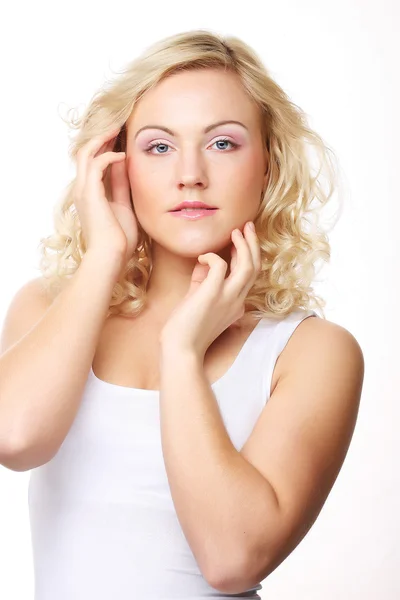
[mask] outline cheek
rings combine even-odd
[[[132,166],[128,167],[127,173],[133,202],[136,212],[146,212],[146,210],[151,209],[152,203],[150,199],[153,194],[148,182],[149,180],[140,169],[134,168]]]
[[[149,168],[148,164],[142,162],[137,158],[133,161],[131,156],[127,161],[127,173],[130,187],[134,204],[141,210],[148,212],[163,208],[163,200],[165,204],[166,198],[162,196],[162,191],[165,187],[162,176],[158,173],[154,173],[154,168]]]
[[[151,203],[150,199],[148,199],[142,195],[138,195],[135,197],[133,197],[133,205],[136,217],[140,224],[143,229],[152,236],[154,232],[160,217],[156,212],[154,208],[154,203]]]
[[[243,214],[256,211],[257,210],[261,200],[261,194],[263,183],[260,173],[251,164],[247,168],[243,168],[240,173],[232,182],[232,188],[234,191],[234,201],[235,209]]]
[[[235,184],[239,185],[242,187],[246,187],[250,190],[254,190],[259,186],[261,190],[264,167],[263,162],[263,158],[259,150],[250,146],[246,146],[241,153],[237,155],[240,159],[234,166],[232,173]]]
[[[257,153],[252,153],[249,160],[244,164],[243,171],[243,178],[250,189],[254,190],[258,188],[261,190],[263,177],[263,164],[260,157]]]

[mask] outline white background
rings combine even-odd
[[[395,600],[400,598],[399,503],[399,418],[399,394],[398,341],[400,332],[398,291],[399,167],[399,54],[399,10],[397,0],[274,1],[238,3],[226,2],[147,2],[70,0],[62,6],[61,2],[15,2],[2,9],[0,52],[2,78],[1,107],[1,184],[0,241],[1,272],[0,325],[14,293],[28,280],[38,276],[38,239],[52,232],[52,207],[73,175],[67,154],[67,128],[59,116],[60,109],[85,104],[110,73],[108,67],[117,70],[157,39],[189,29],[206,28],[220,34],[239,36],[257,51],[276,80],[309,117],[309,122],[337,153],[344,178],[345,207],[341,218],[331,235],[332,264],[321,273],[315,290],[327,299],[326,317],[350,330],[363,348],[366,370],[360,412],[352,443],[340,475],[315,525],[294,552],[263,583],[262,597],[277,600]],[[33,599],[33,576],[27,502],[28,472],[17,473],[0,467],[0,599]]]

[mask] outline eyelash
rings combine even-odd
[[[162,145],[169,147],[169,145],[164,143],[160,141],[156,141],[152,143],[145,149],[145,152],[150,153],[151,149],[155,147]],[[238,147],[238,144],[237,144],[226,138],[222,138],[224,139],[219,139],[214,142],[214,144],[218,142],[225,141],[230,143],[234,149]],[[158,155],[165,154],[167,153],[162,153]]]

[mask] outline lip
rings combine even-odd
[[[203,202],[195,201],[189,202],[191,201],[186,201],[179,204],[169,211],[169,212],[176,211],[180,210],[184,208],[215,209],[217,208],[213,206],[211,206]]]
[[[198,209],[186,210],[170,211],[171,215],[178,218],[182,218],[192,220],[196,220],[205,217],[211,216],[216,213],[218,209],[210,209],[200,208]]]

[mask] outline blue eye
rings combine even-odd
[[[230,144],[234,148],[238,147],[238,144],[237,144],[226,138],[221,139],[215,141],[213,145],[217,143],[222,143],[226,142]]]
[[[164,146],[168,147],[167,144],[165,144],[161,142],[154,142],[148,146],[145,151],[148,153],[150,153],[151,149],[155,147]],[[164,153],[163,151],[162,153]]]
[[[145,149],[145,152],[150,153],[152,149],[153,148],[163,146],[169,148],[168,144],[161,142],[156,141],[152,143]],[[215,141],[213,145],[217,143],[221,143],[227,142],[234,148],[238,147],[238,144],[237,144],[226,138],[222,139],[220,139]],[[167,152],[158,152],[155,154],[164,154]]]

